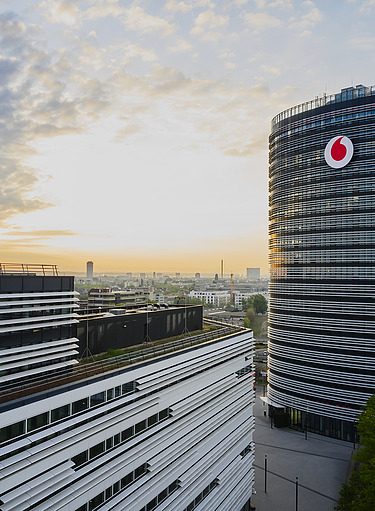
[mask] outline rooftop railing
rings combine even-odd
[[[45,264],[33,264],[11,263],[0,263],[0,275],[29,275],[58,276],[58,270],[57,265]]]
[[[278,123],[297,114],[301,113],[330,104],[339,103],[363,97],[375,95],[375,86],[366,87],[361,85],[358,86],[342,89],[340,93],[329,95],[325,95],[321,97],[317,97],[313,100],[294,106],[281,112],[272,119],[272,128],[276,127]]]
[[[34,394],[51,390],[61,386],[72,384],[85,379],[101,375],[118,369],[177,351],[183,349],[195,346],[199,344],[236,333],[244,330],[244,328],[213,321],[209,321],[210,324],[216,324],[219,328],[199,335],[192,335],[186,334],[178,340],[170,341],[167,340],[161,344],[149,342],[136,346],[128,347],[129,351],[123,355],[113,357],[99,361],[82,363],[61,374],[50,377],[46,376],[36,376],[33,380],[23,384],[22,383],[12,384],[7,389],[3,383],[0,393],[0,404],[30,396]]]

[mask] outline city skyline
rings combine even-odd
[[[94,271],[145,271],[218,272],[220,259],[225,259],[226,271],[243,274],[248,266],[260,267],[262,275],[268,273],[267,253],[268,139],[272,117],[285,108],[358,83],[372,85],[373,43],[372,24],[375,14],[374,2],[349,0],[337,6],[320,1],[236,0],[227,3],[202,0],[151,2],[84,1],[78,2],[44,0],[40,2],[2,0],[0,5],[1,83],[1,206],[2,261],[57,263],[62,271],[84,271],[86,261],[94,260]]]

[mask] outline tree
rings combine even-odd
[[[253,307],[249,307],[246,312],[246,316],[249,320],[250,322],[254,320],[256,314],[254,309]]]
[[[266,312],[267,310],[267,301],[265,297],[261,294],[257,294],[253,296],[253,308],[255,309],[256,313],[260,313],[262,314]]]
[[[257,314],[259,313],[264,314],[267,310],[267,306],[268,306],[266,298],[261,294],[255,294],[247,298],[242,300],[242,310],[246,312],[249,308],[253,308]]]
[[[375,508],[375,394],[368,401],[365,409],[360,416],[357,428],[360,438],[360,447],[356,454],[356,459],[357,465],[352,474],[348,484],[343,484],[340,494],[341,495],[336,508],[339,511],[373,511]]]
[[[245,316],[243,319],[244,325],[245,328],[249,328],[250,330],[250,320],[249,318]]]

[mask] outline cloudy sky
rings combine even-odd
[[[245,267],[259,267],[267,274],[267,148],[271,117],[287,107],[355,84],[375,85],[375,0],[133,0],[0,0],[0,221],[2,262],[57,263],[62,271],[84,271],[86,260],[93,259],[95,271],[145,271],[218,272],[221,258],[225,260],[225,271],[245,274]]]

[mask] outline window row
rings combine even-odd
[[[0,364],[0,377],[16,374],[19,374],[19,378],[22,378],[22,382],[26,382],[23,372],[39,368],[41,373],[45,373],[47,371],[42,371],[42,368],[51,366],[74,359],[78,355],[78,351],[71,351],[71,347],[67,346],[68,353],[64,355],[64,351],[62,348],[59,353],[55,355],[53,359],[42,360],[36,363],[31,363],[23,365],[19,365],[8,369],[1,369],[2,366]],[[44,356],[42,352],[35,355],[41,358]],[[22,360],[18,361],[21,364]],[[13,379],[12,382],[16,382]]]
[[[204,488],[202,492],[195,497],[195,499],[182,511],[191,511],[195,509],[208,495],[214,488],[218,486],[218,479],[214,479],[209,485]]]
[[[147,505],[142,507],[139,511],[151,511],[154,509],[161,503],[168,498],[168,496],[178,489],[181,482],[177,479],[150,501],[149,501]]]
[[[26,433],[34,431],[51,423],[61,420],[90,408],[124,395],[134,392],[136,388],[136,382],[132,381],[124,384],[81,399],[72,403],[61,406],[50,411],[45,412],[35,416],[8,426],[0,428],[0,443],[13,439]]]
[[[46,316],[57,315],[64,315],[71,314],[73,311],[69,308],[58,307],[51,309],[40,309],[34,308],[36,309],[32,311],[18,312],[11,312],[10,308],[8,313],[0,314],[0,321],[20,319],[27,318],[37,318]]]
[[[235,372],[238,378],[242,377],[248,374],[253,371],[253,366],[254,365],[250,364]]]
[[[143,420],[115,435],[95,445],[89,449],[82,452],[72,458],[72,460],[75,464],[75,468],[77,468],[116,446],[128,440],[144,430],[149,428],[169,417],[170,413],[169,407]]]
[[[93,511],[95,510],[104,503],[111,498],[116,495],[135,481],[148,472],[147,464],[145,463],[128,474],[120,480],[116,482],[105,490],[97,495],[87,503],[79,507],[76,511]]]
[[[272,124],[273,130],[283,120],[290,118],[296,115],[329,105],[363,97],[371,96],[375,94],[375,87],[362,87],[354,89],[344,90],[338,93],[315,98],[315,99],[295,106],[281,112],[272,119]],[[343,107],[342,112],[355,111],[361,109],[371,108],[374,106],[370,105],[359,105],[354,107],[348,108]],[[303,119],[292,124],[297,124],[300,122],[306,122],[305,117]],[[334,114],[328,111],[325,115],[332,115]],[[324,114],[319,113],[318,118],[324,116]]]
[[[243,457],[244,457],[251,452],[255,451],[254,450],[254,443],[252,442],[249,444],[241,451],[240,456]]]

